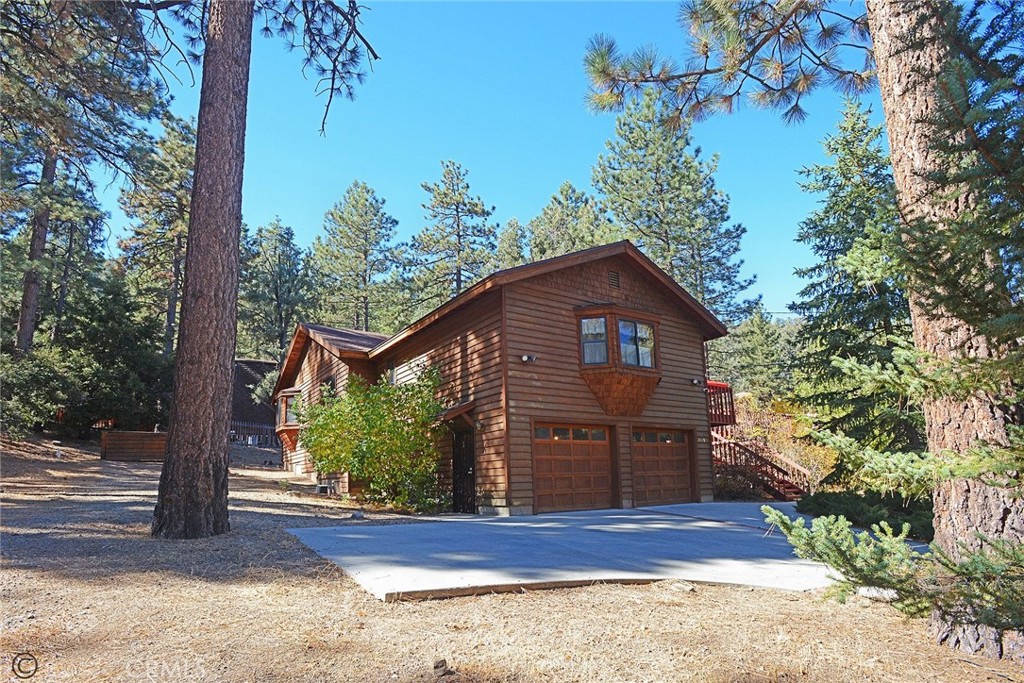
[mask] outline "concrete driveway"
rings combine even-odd
[[[597,582],[642,582],[673,578],[701,582],[735,584],[795,590],[818,589],[830,583],[826,566],[796,558],[781,532],[768,533],[758,503],[710,503],[666,506],[629,510],[604,510],[506,518],[471,516],[443,516],[421,523],[378,525],[354,523],[343,526],[288,530],[318,554],[338,565],[375,597],[388,601],[591,584]],[[793,514],[793,504],[772,505]]]

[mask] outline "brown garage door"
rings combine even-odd
[[[534,434],[533,457],[535,512],[599,509],[612,507],[612,470],[609,431],[606,427],[582,425],[536,424]]]
[[[634,502],[636,507],[693,501],[691,451],[691,438],[689,433],[677,430],[661,430],[646,428],[636,428],[632,435],[632,463]]]

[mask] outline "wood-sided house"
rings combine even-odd
[[[402,383],[426,365],[439,367],[451,434],[440,446],[453,479],[453,510],[505,515],[702,501],[712,499],[712,459],[706,391],[705,342],[727,334],[723,324],[627,240],[494,273],[392,337],[300,323],[288,351],[274,394],[286,468],[315,476],[308,456],[302,449],[292,409],[296,400],[317,401],[324,383],[342,392],[351,373],[373,380],[383,375]]]

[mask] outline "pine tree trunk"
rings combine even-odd
[[[32,230],[28,255],[28,266],[25,272],[16,341],[16,352],[27,353],[31,350],[37,323],[41,285],[41,262],[44,256],[49,226],[50,212],[50,197],[56,174],[57,158],[56,150],[51,148],[46,151],[43,161],[38,190],[41,204],[34,211],[32,222]]]
[[[165,317],[164,341],[163,356],[168,357],[173,353],[176,327],[176,320],[178,304],[178,295],[181,283],[181,271],[183,236],[179,231],[174,238],[172,262],[172,276],[167,298]]]
[[[939,13],[947,4],[927,0],[868,0],[868,14],[891,149],[891,157],[901,210],[907,221],[927,220],[937,230],[969,206],[970,198],[965,192],[953,200],[944,200],[931,188],[928,175],[941,169],[941,159],[930,143],[931,126],[925,122],[934,118],[940,104],[934,91],[936,78],[949,58]],[[1024,502],[1011,498],[1008,490],[987,486],[978,481],[959,480],[942,483],[934,493],[936,544],[955,558],[961,556],[961,546],[974,550],[981,546],[976,531],[994,539],[1024,542]],[[981,442],[1006,445],[1008,414],[992,397],[979,392],[967,400],[933,399],[924,402],[928,449],[936,454],[949,449],[961,453]],[[987,358],[994,353],[988,341],[966,323],[941,310],[925,312],[920,296],[911,291],[910,300],[915,346],[943,360],[960,356]],[[931,619],[938,640],[960,650],[1024,661],[1024,632],[1002,632],[977,624],[950,623],[937,614]]]
[[[68,296],[69,284],[74,255],[75,224],[72,220],[69,224],[68,243],[61,274],[58,295],[55,305],[53,326],[51,330],[50,341],[55,342],[60,339],[63,331],[63,321]]]
[[[187,245],[179,336],[167,446],[152,528],[153,535],[168,538],[201,538],[229,531],[227,499],[228,487],[227,435],[229,426],[239,269],[239,246],[247,98],[254,0],[215,0],[210,3],[198,122],[195,173]]]

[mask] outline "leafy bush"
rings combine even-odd
[[[44,348],[20,358],[15,358],[8,354],[0,354],[0,374],[3,378],[0,388],[0,418],[3,430],[13,438],[20,438],[33,429],[52,427],[58,412],[67,406],[80,403],[84,396],[84,390],[75,371],[84,361],[83,354],[51,348]]]
[[[844,491],[840,492],[821,492],[806,496],[796,503],[797,512],[815,516],[839,515],[850,521],[853,525],[866,528],[876,524],[886,522],[895,528],[901,528],[905,524],[909,524],[909,537],[930,542],[934,536],[933,521],[933,507],[930,499],[918,499],[908,500],[875,492],[863,492]]]
[[[443,407],[436,397],[440,381],[438,372],[433,369],[424,372],[413,382],[392,385],[384,378],[374,384],[368,384],[359,377],[350,378],[345,394],[338,396],[327,390],[320,403],[299,407],[300,440],[310,455],[316,469],[321,473],[348,472],[351,477],[367,482],[369,499],[397,506],[421,510],[437,509],[441,502],[438,475],[440,456],[437,446],[440,428],[436,420]]]

